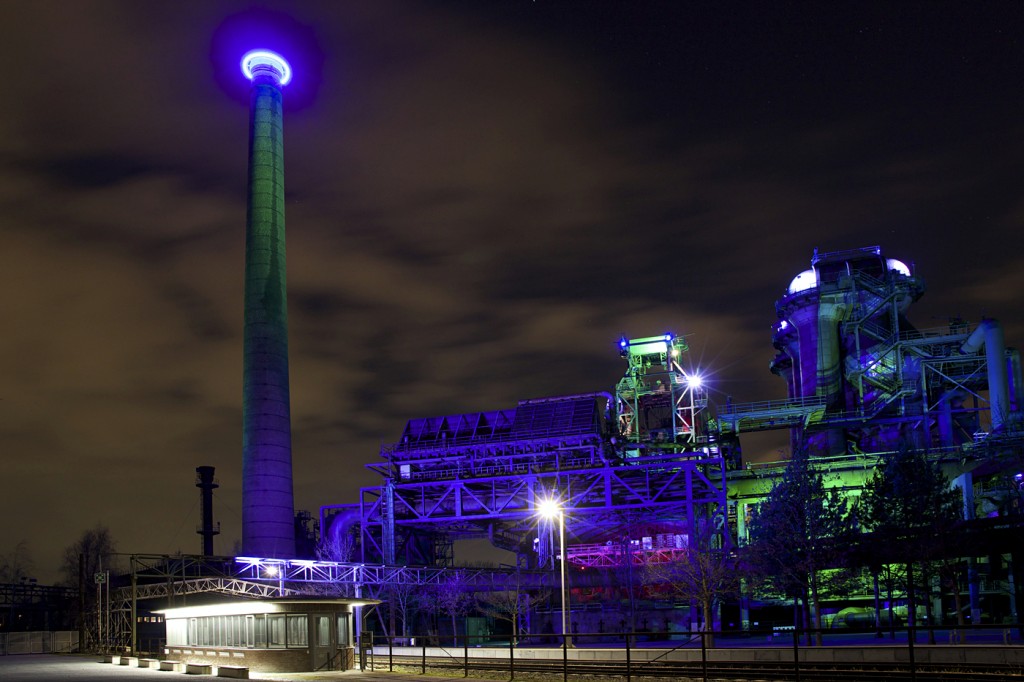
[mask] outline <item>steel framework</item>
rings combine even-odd
[[[328,534],[338,535],[338,526],[358,526],[359,557],[366,563],[444,565],[453,540],[479,537],[516,554],[518,566],[525,568],[554,567],[556,554],[551,525],[538,517],[540,502],[555,498],[564,512],[571,544],[565,552],[568,560],[579,565],[603,565],[626,557],[611,551],[598,562],[592,549],[580,550],[577,545],[596,546],[635,540],[640,547],[656,536],[690,536],[699,517],[726,519],[725,462],[720,446],[701,421],[708,400],[696,372],[684,370],[682,360],[687,347],[682,337],[667,335],[619,342],[628,366],[614,396],[603,392],[522,401],[513,409],[410,420],[398,442],[381,448],[382,463],[367,465],[383,479],[380,485],[362,488],[358,510],[347,507],[325,507],[320,514]]]

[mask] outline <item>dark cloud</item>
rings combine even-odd
[[[951,315],[1001,317],[1011,346],[1024,338],[1018,253],[1024,205],[1019,193],[1021,51],[999,2],[982,16],[955,5],[867,5],[823,11],[662,4],[639,9],[623,3],[406,3],[270,2],[252,18],[247,2],[144,4],[116,0],[67,3],[46,1],[0,4],[0,53],[10,65],[0,117],[0,320],[0,441],[11,488],[0,507],[9,544],[29,536],[44,581],[63,547],[95,520],[108,524],[125,551],[197,550],[195,465],[217,466],[222,552],[240,535],[241,344],[247,97],[232,46],[240,26],[270,27],[300,39],[296,84],[285,91],[290,340],[296,500],[304,508],[358,500],[358,487],[377,482],[365,468],[410,418],[512,407],[521,398],[612,389],[624,369],[613,345],[621,334],[687,333],[693,363],[710,374],[715,395],[741,401],[782,397],[783,383],[767,371],[774,302],[817,247],[827,251],[875,244],[915,265],[930,289],[909,314],[922,327],[939,326]],[[774,459],[781,444],[752,438],[743,442],[751,459]]]

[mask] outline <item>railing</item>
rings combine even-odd
[[[720,418],[735,415],[739,416],[755,413],[765,413],[774,411],[801,410],[807,410],[826,406],[826,398],[821,396],[810,396],[810,397],[781,400],[774,400],[745,403],[727,404],[722,408],[719,414]]]
[[[841,680],[930,680],[934,679],[985,680],[1016,679],[1024,669],[1024,649],[1021,645],[1020,624],[966,626],[808,630],[781,624],[740,631],[712,632],[676,629],[657,632],[572,633],[569,637],[553,633],[505,635],[421,635],[389,637],[363,632],[367,639],[360,652],[364,672],[383,671],[466,676],[485,671],[514,680],[517,674],[561,675],[563,680],[602,677],[623,679],[644,678],[732,679]]]

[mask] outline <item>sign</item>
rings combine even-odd
[[[107,579],[107,572],[98,572],[94,574],[94,584],[101,584],[106,583]]]

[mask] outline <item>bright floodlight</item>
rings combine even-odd
[[[280,570],[278,566],[274,565],[268,565],[265,570],[267,576],[272,577],[276,577],[280,574]]]
[[[537,508],[538,513],[542,516],[549,519],[557,517],[561,512],[561,508],[558,502],[553,499],[547,499],[542,501],[541,501]]]
[[[697,389],[701,388],[702,384],[702,377],[698,374],[691,374],[686,377],[686,381],[687,385],[690,389]]]
[[[245,54],[241,61],[241,68],[246,77],[252,80],[258,70],[270,70],[276,74],[280,85],[285,85],[291,80],[292,74],[291,68],[287,61],[277,53],[267,50],[254,50]]]

